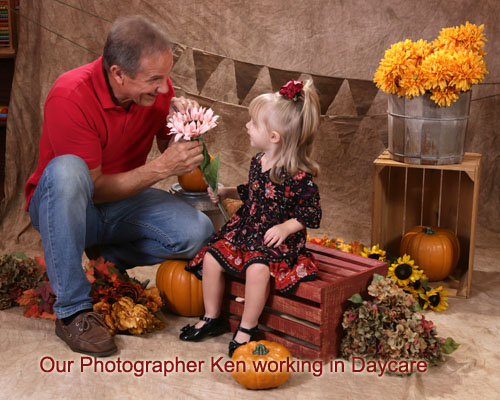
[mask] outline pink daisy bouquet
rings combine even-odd
[[[218,184],[218,175],[220,162],[219,155],[211,161],[203,136],[207,132],[211,129],[217,126],[218,115],[215,115],[211,108],[197,107],[193,107],[184,112],[175,112],[168,120],[167,127],[170,128],[170,134],[175,135],[174,141],[182,140],[200,140],[203,144],[203,152],[204,158],[199,167],[207,184],[211,187],[215,195],[217,194]]]

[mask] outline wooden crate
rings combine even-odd
[[[258,324],[262,335],[265,339],[281,343],[287,347],[295,357],[326,360],[337,357],[342,335],[341,321],[343,313],[349,305],[348,299],[355,293],[366,293],[367,286],[371,283],[373,274],[377,273],[385,276],[387,272],[387,263],[380,261],[361,257],[313,244],[306,245],[320,263],[316,281],[300,282],[292,295],[284,296],[272,290]],[[224,303],[224,311],[230,315],[231,330],[234,331],[237,327],[243,311],[243,303],[238,300],[244,297],[244,280],[231,276],[227,281],[226,296]]]
[[[475,231],[479,186],[481,154],[466,152],[462,163],[447,165],[419,165],[403,163],[391,160],[387,150],[374,161],[372,223],[371,244],[379,244],[390,255],[399,255],[400,241],[405,232],[416,225],[429,225],[450,229],[456,233],[460,243],[460,258],[456,270],[444,281],[430,284],[432,286],[442,286],[448,290],[450,296],[468,298],[470,293],[474,256]]]

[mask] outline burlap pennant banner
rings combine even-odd
[[[203,52],[199,50],[193,49],[193,57],[195,66],[198,91],[201,92],[204,86],[212,74],[216,69],[220,63],[224,60],[224,57],[208,53]]]
[[[200,95],[207,83],[224,60],[231,60],[234,65],[234,77],[232,71],[224,71],[230,73],[228,85],[236,85],[236,96],[233,95],[229,102],[239,105],[248,104],[249,93],[253,97],[253,88],[262,71],[267,70],[270,78],[272,90],[277,91],[286,82],[291,79],[296,79],[305,74],[299,71],[284,70],[236,60],[183,46],[177,45],[174,50],[174,63],[185,64],[187,65],[174,65],[174,71],[185,71],[179,78],[187,78],[186,69],[193,67],[187,64],[189,59],[194,63],[197,91],[192,94]],[[320,95],[321,114],[325,116],[333,103],[344,81],[348,81],[348,89],[352,96],[357,115],[362,117],[366,115],[378,91],[374,83],[370,80],[350,79],[310,74]],[[192,58],[182,56],[187,49],[192,54]],[[217,71],[217,78],[211,80],[221,80],[221,71]],[[189,84],[185,89],[189,92],[194,88]],[[179,79],[178,85],[184,88],[185,84]],[[226,86],[222,81],[218,86],[222,88]],[[210,90],[207,86],[204,95]],[[220,98],[220,92],[214,98]],[[213,89],[213,81],[209,86]]]
[[[357,111],[359,116],[365,116],[369,109],[378,91],[377,87],[375,85],[372,81],[355,79],[348,79],[349,85]]]
[[[315,75],[311,75],[313,79],[314,84],[317,89],[319,93],[321,109],[321,114],[325,115],[330,105],[334,100],[336,95],[344,80],[343,78],[335,78],[323,76]]]
[[[256,81],[262,66],[244,62],[234,60],[235,74],[236,77],[237,93],[239,100],[239,104],[243,104],[242,103],[250,91]]]

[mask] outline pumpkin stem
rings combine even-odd
[[[269,351],[263,344],[258,344],[255,349],[252,353],[252,354],[257,355],[265,355],[270,352]]]
[[[422,232],[426,234],[431,235],[435,234],[436,233],[432,230],[430,226],[427,226],[422,229]]]

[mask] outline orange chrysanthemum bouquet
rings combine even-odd
[[[431,93],[430,98],[440,106],[449,106],[457,100],[460,92],[468,91],[472,84],[480,83],[487,73],[483,49],[486,39],[483,31],[484,25],[477,26],[468,22],[460,27],[446,28],[441,30],[439,38],[431,43],[421,39],[416,42],[409,40],[402,41],[392,45],[386,52],[374,76],[374,81],[378,88],[386,92],[410,99],[416,96],[422,95],[427,91]]]

